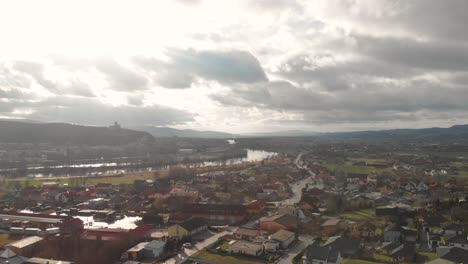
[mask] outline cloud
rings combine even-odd
[[[161,85],[168,88],[188,88],[198,77],[206,80],[217,81],[223,84],[244,83],[251,83],[265,81],[267,77],[258,60],[249,52],[237,50],[225,51],[199,51],[191,49],[186,50],[170,49],[166,54],[170,60],[166,62],[150,58],[137,58],[133,61],[155,76],[154,77],[156,82]]]
[[[202,4],[202,0],[175,0],[179,3],[184,5],[195,6],[200,4],[201,2]]]
[[[57,86],[54,82],[45,77],[44,70],[45,72],[45,67],[41,64],[37,62],[29,61],[18,61],[14,63],[14,68],[18,71],[22,72],[30,76],[39,84],[43,87],[52,90],[56,90]]]
[[[62,122],[92,125],[101,125],[110,124],[116,120],[126,126],[151,125],[155,125],[160,126],[177,124],[187,122],[193,120],[193,115],[187,112],[167,107],[155,105],[138,107],[129,105],[113,106],[102,102],[96,99],[80,97],[56,96],[47,99],[37,103],[30,104],[29,107],[35,111],[23,117],[28,119],[51,122]]]
[[[95,62],[95,67],[101,72],[105,74],[106,79],[109,83],[109,88],[113,90],[121,91],[125,91],[144,90],[148,88],[148,79],[143,75],[129,69],[123,66],[114,60],[110,58],[101,58]]]

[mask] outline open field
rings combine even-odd
[[[205,250],[203,250],[191,256],[190,260],[191,259],[195,261],[199,260],[200,261],[205,261],[208,263],[213,263],[234,264],[256,264],[267,263],[267,261],[257,260],[257,259],[239,256],[231,256],[216,254],[211,253]]]
[[[82,183],[94,185],[100,183],[110,183],[115,185],[126,184],[133,184],[135,179],[154,179],[154,172],[140,172],[138,173],[129,173],[122,175],[111,176],[93,177],[72,177],[68,178],[62,177],[42,179],[34,178],[36,179],[29,179],[25,178],[17,179],[5,179],[5,184],[7,185],[14,184],[18,183],[23,186],[40,186],[44,183],[51,182],[55,182],[61,184],[67,184],[69,185],[84,184]]]
[[[332,172],[337,171],[345,173],[357,173],[364,174],[381,173],[385,173],[394,174],[394,170],[390,167],[386,168],[378,168],[371,166],[365,166],[353,165],[352,162],[347,162],[343,164],[339,164],[325,163],[322,165]]]

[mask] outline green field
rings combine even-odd
[[[343,164],[339,164],[325,163],[322,165],[325,167],[329,170],[333,172],[341,172],[346,174],[349,173],[369,174],[378,173],[383,173],[394,174],[394,170],[390,167],[386,168],[378,168],[371,166],[363,166],[353,165],[352,162],[347,162]]]
[[[238,264],[258,264],[269,263],[266,261],[259,260],[252,258],[237,256],[231,256],[216,254],[211,253],[205,250],[202,250],[191,256],[190,259],[194,261],[205,261],[209,263]]]

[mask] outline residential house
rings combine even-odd
[[[285,230],[280,230],[270,236],[270,239],[275,240],[279,242],[281,247],[284,249],[288,248],[296,239],[296,234],[293,232],[292,232]]]
[[[419,182],[419,183],[416,187],[417,191],[422,192],[428,191],[429,190],[429,186],[423,182]]]
[[[449,263],[452,264],[467,263],[468,257],[468,249],[466,249],[455,247],[451,247],[453,248],[447,248],[442,252],[436,252],[440,259],[437,259],[427,264],[445,264]]]
[[[255,239],[257,237],[262,236],[266,234],[266,232],[258,229],[243,227],[239,227],[233,234],[236,239],[243,240],[247,240],[251,241]]]
[[[191,237],[204,231],[207,230],[207,226],[206,222],[202,219],[196,218],[192,218],[181,223],[173,225],[168,228],[168,236],[176,238],[181,239],[188,237]]]
[[[373,224],[367,221],[366,222],[359,224],[354,227],[352,231],[352,235],[355,237],[359,237],[365,240],[370,240],[374,239],[376,235],[376,231],[377,227]]]
[[[468,240],[466,236],[464,235],[457,235],[445,240],[447,246],[453,247],[457,247],[461,248],[468,249]]]
[[[0,264],[20,264],[24,263],[27,259],[26,257],[23,257],[16,254],[15,252],[8,248],[7,247],[4,251],[0,251]]]
[[[402,226],[401,229],[401,236],[404,242],[408,242],[415,243],[417,239],[417,230],[413,228],[405,227],[407,226]]]
[[[266,203],[265,201],[261,200],[253,200],[248,204],[246,205],[247,213],[251,215],[254,215],[262,213],[265,207]]]
[[[18,255],[29,257],[32,257],[40,247],[44,239],[38,236],[30,236],[6,245],[5,248],[9,249],[16,253]]]
[[[339,251],[340,251],[341,255],[342,256],[348,258],[353,257],[355,258],[359,256],[361,248],[361,239],[357,238],[350,238],[339,236],[335,236],[337,237],[330,237],[324,244],[325,247],[330,247]]]
[[[447,237],[462,235],[464,232],[464,228],[461,224],[453,223],[445,223],[447,224],[442,224],[442,227],[444,231],[444,235]]]
[[[340,251],[329,247],[321,246],[316,242],[314,242],[305,249],[304,255],[302,259],[304,264],[340,264],[342,259]]]
[[[326,220],[320,227],[321,234],[324,236],[328,236],[337,232],[338,231],[338,227],[341,221],[340,219],[328,219],[330,220]]]
[[[237,240],[229,246],[228,251],[228,252],[236,254],[247,255],[256,257],[262,255],[264,251],[264,248],[262,243],[256,243],[243,240]]]
[[[260,228],[260,229],[265,230],[271,231],[288,230],[295,230],[298,226],[299,221],[298,221],[297,217],[285,214],[276,215],[267,217],[264,217],[259,220]]]
[[[186,204],[181,208],[180,214],[186,218],[190,217],[195,218],[200,218],[205,219],[209,223],[214,225],[218,225],[233,224],[244,221],[247,216],[247,211],[246,206],[240,204],[234,205],[236,204]]]
[[[387,242],[400,242],[401,240],[401,230],[399,226],[393,223],[389,225],[384,229],[384,241]]]

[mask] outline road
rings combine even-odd
[[[313,239],[312,237],[306,236],[300,236],[298,241],[296,241],[294,245],[290,248],[288,250],[276,263],[281,264],[289,264],[293,263],[293,258],[296,256],[302,251],[309,245],[312,243]]]
[[[225,236],[226,235],[232,234],[232,231],[224,231],[220,233],[218,233],[200,242],[195,244],[192,248],[184,248],[184,251],[175,257],[165,261],[164,263],[167,264],[176,264],[181,263],[185,261],[191,256],[200,250],[201,250],[215,242],[221,237]]]
[[[306,187],[307,184],[312,183],[313,183],[315,177],[315,173],[314,173],[310,170],[304,166],[300,165],[299,162],[300,161],[303,154],[304,153],[300,153],[296,158],[294,161],[294,163],[298,168],[302,169],[306,169],[310,176],[302,180],[290,184],[290,187],[292,191],[293,196],[288,199],[278,202],[279,204],[284,205],[293,205],[299,202],[300,202],[302,195],[302,189]]]

